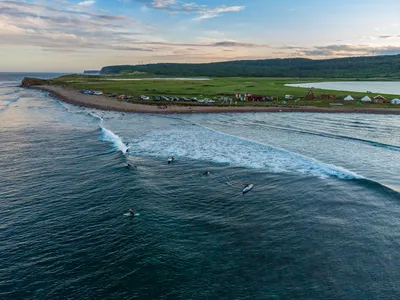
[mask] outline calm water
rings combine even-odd
[[[395,95],[400,95],[400,82],[391,81],[393,82],[386,81],[382,82],[374,81],[369,82],[361,81],[357,81],[353,82],[350,81],[346,82],[319,82],[315,83],[293,84],[288,84],[285,86],[299,87],[308,88],[315,87],[313,88],[332,90],[345,91],[358,92],[362,92],[367,93],[367,91],[374,93],[390,94]]]
[[[204,81],[211,80],[208,78],[127,78],[123,79],[119,78],[117,79],[106,79],[104,80],[115,81]]]
[[[400,163],[400,121],[398,116],[385,115],[315,114],[299,113],[253,114],[177,115],[162,116],[106,112],[64,104],[41,92],[18,88],[13,79],[0,82],[0,254],[0,299],[400,299]],[[245,183],[253,183],[256,187],[243,197],[241,190]],[[134,218],[123,216],[131,206],[141,215]],[[124,168],[127,161],[138,166],[136,170]],[[171,166],[165,162],[173,154],[177,160]],[[132,150],[129,158],[122,154],[128,147]],[[212,176],[202,176],[208,169]]]

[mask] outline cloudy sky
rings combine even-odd
[[[392,54],[400,53],[400,0],[204,0],[7,0],[0,0],[0,71],[81,71],[85,69],[98,69],[105,65],[165,62],[204,62],[241,59],[291,57],[327,58],[349,56]]]

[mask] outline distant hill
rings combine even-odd
[[[400,78],[400,55],[394,55],[390,56],[353,57],[321,60],[314,60],[301,58],[285,59],[248,60],[197,64],[168,63],[164,63],[141,65],[131,65],[109,66],[104,67],[100,70],[102,75],[115,75],[123,73],[145,72],[149,74],[171,76],[199,76],[222,77],[310,77],[333,78],[384,78],[393,79]]]
[[[89,75],[99,75],[101,71],[99,70],[86,70],[82,73]]]

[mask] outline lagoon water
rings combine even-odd
[[[0,237],[0,299],[398,299],[400,295],[400,177],[400,121],[398,116],[386,115],[287,113],[168,115],[129,114],[88,109],[63,103],[39,91],[23,89],[16,86],[19,79],[7,77],[0,82]],[[245,183],[254,183],[254,189],[246,195],[240,194]],[[130,207],[141,215],[134,218],[123,216]],[[133,170],[123,166],[128,161],[139,167]],[[176,162],[168,166],[167,157],[175,155]],[[123,154],[128,147],[132,150],[128,157]],[[204,171],[210,171],[212,176],[203,176]]]
[[[113,81],[207,81],[211,79],[209,78],[121,78],[115,79],[117,78],[112,78],[110,79],[108,78],[104,80]]]
[[[314,83],[292,84],[286,84],[286,86],[297,87],[310,88],[314,87],[314,88],[330,90],[346,91],[357,92],[363,92],[367,93],[367,91],[374,93],[390,94],[395,95],[400,95],[400,82],[392,81],[383,81],[385,82],[373,81],[368,82],[366,81],[349,81],[347,82],[320,82]]]

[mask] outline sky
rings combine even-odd
[[[353,56],[400,54],[400,0],[214,0],[23,0],[0,0],[0,72],[42,71],[47,72],[79,72],[90,69],[95,70],[107,65],[140,64],[163,62],[177,62],[190,63],[250,59],[301,57],[319,59]]]

